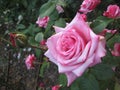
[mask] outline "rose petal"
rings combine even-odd
[[[77,77],[74,73],[68,72],[66,73],[65,73],[67,77],[68,82],[67,86],[69,86]]]
[[[95,59],[95,54],[94,54],[84,62],[78,65],[80,65],[80,66],[74,70],[72,71],[75,75],[79,77],[80,76],[84,73],[84,71],[88,68],[91,63],[93,63],[94,57]]]

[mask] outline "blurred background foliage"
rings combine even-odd
[[[65,75],[61,74],[62,75],[58,75],[57,68],[53,63],[47,62],[45,57],[43,57],[44,50],[43,50],[36,48],[32,48],[31,45],[34,45],[39,46],[40,41],[44,39],[46,39],[54,33],[53,25],[64,27],[65,27],[66,23],[71,21],[80,7],[81,4],[83,0],[0,0],[0,90],[42,90],[39,86],[41,82],[45,84],[45,88],[44,90],[50,90],[51,86],[58,84],[62,84],[61,90],[106,90],[107,87],[108,89],[109,90],[118,90],[116,89],[119,85],[120,73],[120,58],[112,56],[110,52],[107,53],[107,56],[103,58],[103,62],[101,64],[97,65],[96,66],[89,69],[89,71],[86,71],[84,75],[76,80],[70,87],[66,87],[66,79]],[[102,14],[106,9],[109,4],[115,4],[120,5],[120,4],[119,0],[101,0],[102,2],[94,11],[88,14],[87,13],[88,21],[93,23],[89,26],[95,31],[93,32],[98,33],[102,30],[106,28],[111,29],[115,29],[120,30],[120,20],[119,20],[115,22],[112,21],[114,20],[103,17],[102,18]],[[17,48],[16,48],[9,44],[10,42],[9,33],[19,33],[27,36],[27,43],[29,43],[21,48],[19,44]],[[33,53],[37,56],[37,61],[44,63],[41,65],[35,65],[36,69],[28,71],[24,63],[25,59],[26,56]],[[47,15],[50,16],[51,20],[46,28],[47,29],[39,28],[35,23],[38,17],[39,16],[43,17]],[[107,45],[108,51],[109,51],[109,48],[113,48],[114,43],[116,42],[120,42],[120,36],[118,33],[117,35],[107,42],[108,47]],[[64,9],[64,13],[60,14],[58,14],[55,8],[55,4],[60,4]],[[109,38],[112,35],[108,34],[105,38]],[[115,67],[115,72],[110,68]]]

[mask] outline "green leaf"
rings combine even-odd
[[[25,29],[26,28],[25,25],[21,24],[19,24],[18,26],[17,24],[17,29]]]
[[[91,69],[91,73],[92,73],[96,76],[98,80],[104,80],[109,79],[113,77],[114,73],[112,70],[112,69],[109,65],[105,64],[99,64],[97,65],[92,68]]]
[[[38,45],[38,42],[35,41],[34,37],[29,37],[28,42],[30,45]]]
[[[99,33],[107,27],[107,25],[113,21],[113,19],[106,18],[106,17],[101,16],[99,17],[90,25],[94,32]]]
[[[52,12],[53,13],[49,15],[50,19],[51,20],[55,20],[59,18],[59,15],[57,10],[56,9]]]
[[[64,74],[60,74],[59,77],[59,84],[63,86],[63,87],[67,85],[67,79],[65,75]]]
[[[36,56],[38,59],[41,55],[41,50],[40,49],[36,49],[35,54],[36,52]]]
[[[117,82],[116,82],[114,90],[120,90],[120,84]]]
[[[55,26],[64,27],[65,27],[66,23],[64,19],[62,18],[58,19],[60,20],[55,21]]]
[[[41,33],[38,33],[35,37],[35,39],[37,42],[41,42],[39,41],[43,40],[44,35],[42,34],[44,33],[39,32]]]
[[[113,65],[113,67],[119,64],[120,62],[120,57],[118,57],[111,55],[111,51],[110,53],[109,51],[103,59],[103,63],[110,65],[112,67]]]
[[[65,7],[66,6],[66,2],[63,0],[58,0],[58,3],[57,4],[62,6]]]
[[[96,79],[93,75],[89,74],[89,76],[87,73],[87,75],[83,77],[80,81],[79,86],[80,84],[80,89],[78,90],[100,90],[99,87],[99,85]]]
[[[55,9],[56,6],[55,3],[51,2],[53,1],[48,1],[48,2],[42,5],[40,9],[40,16],[41,18],[45,16],[50,16],[51,13],[52,15],[52,13]]]

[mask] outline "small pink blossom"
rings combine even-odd
[[[64,12],[63,8],[59,5],[56,5],[56,9],[58,12],[59,13],[63,13]]]
[[[46,44],[46,40],[41,40],[40,43],[40,45],[45,45]]]
[[[114,46],[114,50],[111,51],[112,55],[115,56],[120,56],[120,43],[115,43]]]
[[[39,28],[40,27],[46,28],[49,20],[49,18],[50,17],[46,16],[42,18],[38,17],[38,21],[37,19],[36,24],[38,24]]]
[[[27,69],[33,69],[34,67],[34,62],[36,59],[36,58],[33,53],[32,55],[30,55],[26,58],[25,62]]]
[[[83,14],[88,14],[86,13],[90,12],[95,9],[97,5],[102,1],[100,0],[84,0],[82,4],[80,9],[79,10],[79,11],[85,13]]]
[[[107,11],[104,12],[103,15],[109,18],[114,18],[112,19],[119,18],[120,18],[120,7],[116,5],[110,5],[107,7]]]
[[[60,90],[58,89],[62,86],[58,85],[56,85],[52,87],[52,90]]]

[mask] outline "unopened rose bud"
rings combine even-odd
[[[40,43],[40,45],[45,45],[46,44],[46,40],[41,40]]]
[[[23,34],[16,34],[16,42],[17,46],[22,48],[23,47],[27,45],[27,37]]]

